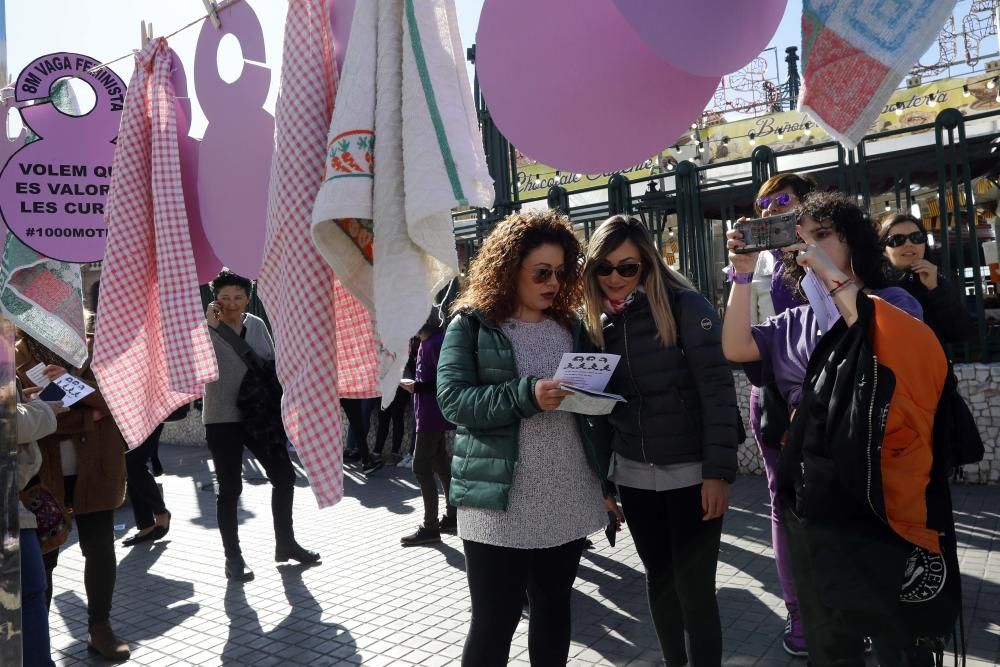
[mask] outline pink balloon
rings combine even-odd
[[[527,156],[560,170],[593,174],[618,170],[640,163],[675,141],[701,112],[717,87],[718,77],[693,76],[662,62],[636,34],[609,0],[588,0],[585,12],[577,0],[485,0],[478,28],[476,62],[480,84],[493,120],[504,135]]]
[[[692,75],[720,77],[740,69],[765,49],[777,30],[785,11],[787,0],[760,0],[735,2],[731,0],[705,0],[678,2],[659,0],[611,0],[638,36],[664,61]]]

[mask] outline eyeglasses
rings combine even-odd
[[[539,267],[537,268],[529,269],[532,281],[537,284],[545,284],[554,275],[557,281],[561,283],[565,282],[567,272],[565,268],[554,269],[546,267]]]
[[[635,276],[641,269],[641,263],[635,262],[621,263],[617,265],[613,265],[605,260],[596,265],[594,270],[596,274],[603,277],[609,276],[616,270],[620,276],[624,278],[630,278]]]
[[[773,204],[782,207],[788,206],[791,202],[792,195],[786,192],[782,192],[772,196],[766,195],[758,198],[757,203],[758,206],[761,211],[765,211]]]
[[[902,246],[908,241],[913,244],[918,245],[926,243],[927,237],[924,232],[918,230],[907,234],[894,234],[887,237],[884,242],[886,246],[894,248]]]

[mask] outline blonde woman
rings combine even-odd
[[[721,664],[722,634],[714,588],[723,517],[729,502],[729,486],[737,472],[738,412],[733,376],[721,348],[721,327],[716,311],[682,276],[668,267],[660,257],[647,230],[638,220],[619,215],[606,220],[590,240],[584,271],[584,296],[588,329],[597,346],[621,357],[607,390],[627,398],[610,414],[611,439],[595,441],[610,450],[609,480],[617,485],[624,515],[646,570],[650,609],[667,666]]]

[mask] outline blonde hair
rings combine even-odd
[[[656,249],[651,236],[642,223],[637,219],[617,214],[604,222],[593,234],[588,244],[584,269],[584,286],[585,322],[591,337],[596,344],[603,349],[605,345],[601,318],[604,298],[595,269],[612,252],[626,241],[632,241],[639,250],[642,267],[640,281],[644,288],[657,329],[657,337],[664,347],[675,346],[677,338],[677,324],[670,305],[669,290],[693,289],[691,283],[679,273],[668,266]]]

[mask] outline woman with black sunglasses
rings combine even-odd
[[[557,410],[567,394],[553,377],[565,353],[595,351],[575,310],[580,306],[580,245],[566,219],[551,211],[514,213],[496,226],[472,263],[467,286],[455,304],[456,317],[448,327],[438,360],[437,399],[444,418],[457,425],[449,499],[458,509],[458,532],[463,541],[473,615],[461,663],[477,667],[507,664],[512,637],[520,619],[525,593],[530,605],[528,649],[531,664],[552,665],[567,663],[570,639],[570,597],[586,536],[603,529],[615,501],[603,499],[601,480],[608,466],[599,464],[585,417]]]
[[[584,271],[586,318],[591,337],[607,352],[622,356],[607,389],[626,398],[609,416],[611,434],[598,440],[611,464],[607,476],[618,488],[625,517],[647,575],[647,590],[651,614],[667,666],[709,666],[721,664],[722,636],[715,586],[723,514],[728,508],[731,484],[737,471],[738,413],[733,375],[721,348],[721,327],[717,313],[683,276],[669,268],[656,250],[650,235],[639,220],[618,215],[601,224],[590,240]]]
[[[923,309],[925,321],[935,333],[942,344],[950,343],[955,344],[964,342],[970,334],[972,322],[969,314],[962,301],[958,287],[953,285],[930,260],[927,231],[920,219],[905,211],[886,213],[881,220],[879,237],[886,256],[890,263],[895,284],[903,288],[919,301]]]

